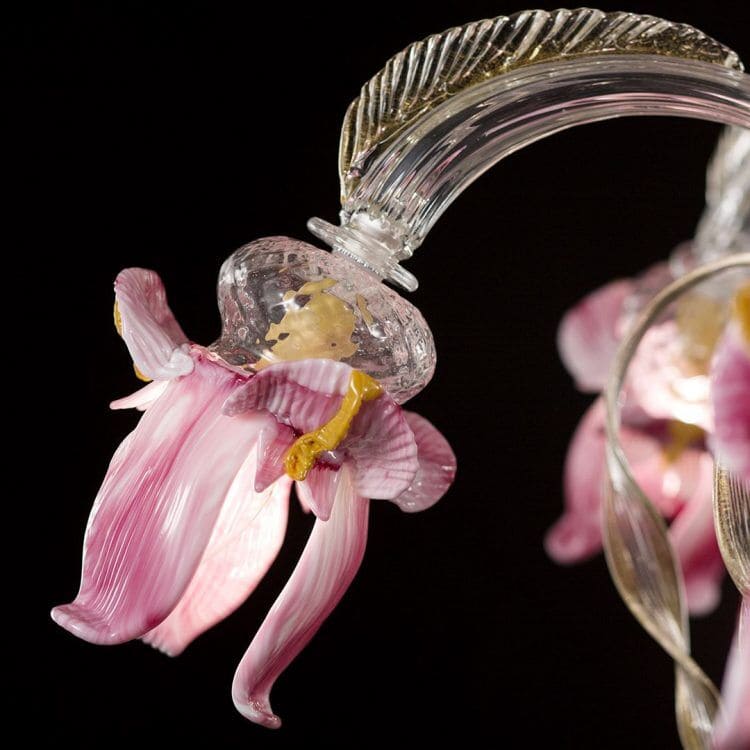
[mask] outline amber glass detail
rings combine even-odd
[[[327,451],[335,450],[347,434],[354,418],[360,410],[362,403],[376,399],[382,394],[382,389],[378,382],[362,371],[354,370],[351,375],[348,389],[337,412],[328,422],[316,430],[304,434],[297,439],[286,454],[284,465],[286,473],[294,480],[303,481],[321,454]]]

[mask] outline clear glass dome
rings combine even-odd
[[[338,359],[376,378],[397,402],[402,403],[422,389],[433,376],[436,358],[433,336],[420,311],[360,266],[343,257],[287,237],[268,237],[249,243],[232,254],[223,265],[219,275],[218,298],[222,321],[222,335],[210,348],[231,365],[256,371],[276,362],[313,358]]]

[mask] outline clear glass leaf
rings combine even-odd
[[[729,471],[717,460],[714,467],[714,519],[718,543],[728,571],[740,592],[745,596],[750,595],[750,485]]]
[[[716,689],[710,681],[703,681],[695,679],[679,666],[676,666],[675,673],[676,682],[675,691],[675,708],[678,731],[683,747],[687,750],[701,750],[712,748],[711,740],[713,723],[719,709],[719,699]]]
[[[689,634],[683,594],[683,582],[667,534],[666,526],[656,510],[616,460],[610,459],[610,479],[607,488],[603,510],[604,547],[611,574],[624,601],[641,624],[670,655],[676,662],[676,717],[683,747],[691,749],[710,748],[711,727],[719,705],[718,690],[690,656]]]
[[[740,68],[738,55],[693,27],[650,16],[624,12],[605,12],[588,8],[573,10],[532,10],[466,24],[414,43],[390,59],[381,71],[363,86],[359,97],[349,106],[342,130],[339,165],[343,200],[347,199],[368,165],[395,133],[405,130],[427,111],[460,92],[524,66],[569,58],[631,54],[663,55],[709,62],[732,68]]]

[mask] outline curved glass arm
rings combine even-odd
[[[750,76],[720,64],[657,55],[633,54],[581,57],[531,65],[498,75],[450,96],[364,156],[344,178],[352,188],[345,193],[339,228],[315,218],[308,225],[312,232],[331,245],[334,252],[349,257],[374,274],[413,291],[418,280],[398,263],[411,255],[443,212],[476,178],[506,156],[542,138],[574,126],[622,116],[665,115],[695,118],[733,126],[722,139],[709,174],[708,203],[694,245],[692,262],[721,259],[693,271],[660,293],[642,314],[623,343],[606,390],[609,482],[603,504],[603,535],[605,551],[612,576],[627,606],[675,662],[677,723],[684,748],[709,748],[719,701],[717,689],[692,658],[682,576],[663,521],[634,480],[619,442],[619,395],[627,366],[645,330],[662,310],[683,291],[730,268],[746,268],[750,262],[749,254],[724,255],[746,249],[750,187],[748,180],[750,113]]]
[[[482,173],[508,155],[540,139],[574,126],[622,116],[649,115],[673,115],[750,128],[750,75],[715,64],[653,55],[611,55],[537,64],[502,75],[465,90],[431,110],[402,132],[361,173],[360,181],[342,207],[340,228],[316,218],[307,224],[312,232],[332,246],[334,250],[355,260],[375,274],[412,291],[418,285],[415,277],[397,265],[420,245],[429,230],[455,198]]]

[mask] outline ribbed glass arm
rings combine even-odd
[[[394,137],[364,168],[359,164],[356,184],[343,204],[340,228],[318,219],[310,219],[309,228],[337,251],[354,259],[381,277],[412,291],[418,285],[414,276],[397,265],[419,246],[432,226],[457,196],[481,174],[508,155],[540,139],[573,126],[622,116],[661,115],[687,117],[750,128],[750,76],[722,65],[662,56],[631,54],[573,59],[532,65],[480,83],[444,101]]]

